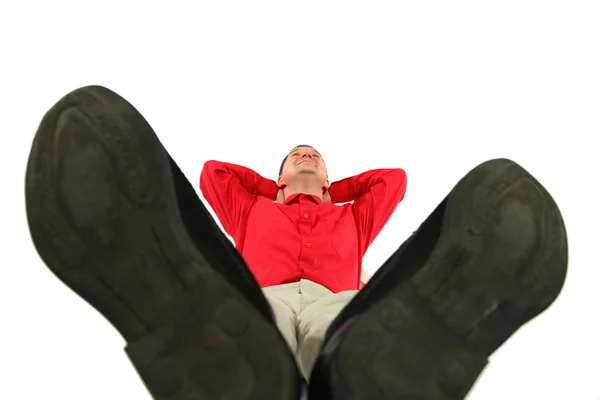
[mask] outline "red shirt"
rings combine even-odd
[[[207,161],[201,173],[200,186],[203,195],[215,212],[225,230],[233,239],[236,246],[261,287],[283,284],[306,279],[320,284],[335,292],[359,289],[363,255],[379,233],[405,195],[406,175],[404,169],[383,169],[371,170],[331,184],[329,190],[332,204],[324,203],[314,195],[296,194],[289,196],[282,205],[275,201],[279,189],[276,183],[243,166],[215,161]]]

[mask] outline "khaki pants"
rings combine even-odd
[[[263,292],[271,305],[273,309],[278,327],[296,357],[300,370],[308,382],[312,368],[320,352],[326,331],[333,320],[357,292],[357,290],[344,291],[335,294],[320,284],[307,280],[263,288]]]

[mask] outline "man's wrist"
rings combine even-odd
[[[276,183],[272,180],[265,178],[261,177],[261,179],[257,185],[257,191],[256,195],[269,198],[271,200],[276,200],[279,189]]]
[[[353,201],[352,194],[349,179],[347,178],[340,181],[333,182],[328,189],[331,201],[334,204],[344,203]]]

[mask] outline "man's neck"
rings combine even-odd
[[[292,187],[291,185],[284,188],[284,195],[286,199],[290,196],[297,193],[308,194],[317,196],[319,199],[323,200],[323,192],[322,188],[318,187],[312,182],[304,182],[296,182]]]

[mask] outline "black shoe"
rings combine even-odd
[[[267,301],[239,254],[219,229],[189,183],[167,153],[146,120],[127,101],[106,88],[92,86],[73,91],[58,102],[44,117],[34,139],[26,173],[26,205],[31,236],[41,258],[60,279],[105,316],[128,342],[125,350],[154,399],[298,399],[301,381],[293,355],[273,322]]]
[[[380,269],[334,321],[328,331],[324,347],[311,376],[310,398],[314,400],[407,399],[439,400],[464,399],[487,363],[488,357],[520,327],[549,307],[562,289],[567,269],[567,239],[564,225],[558,206],[540,183],[522,168],[509,160],[499,159],[483,163],[466,175],[421,226]]]

